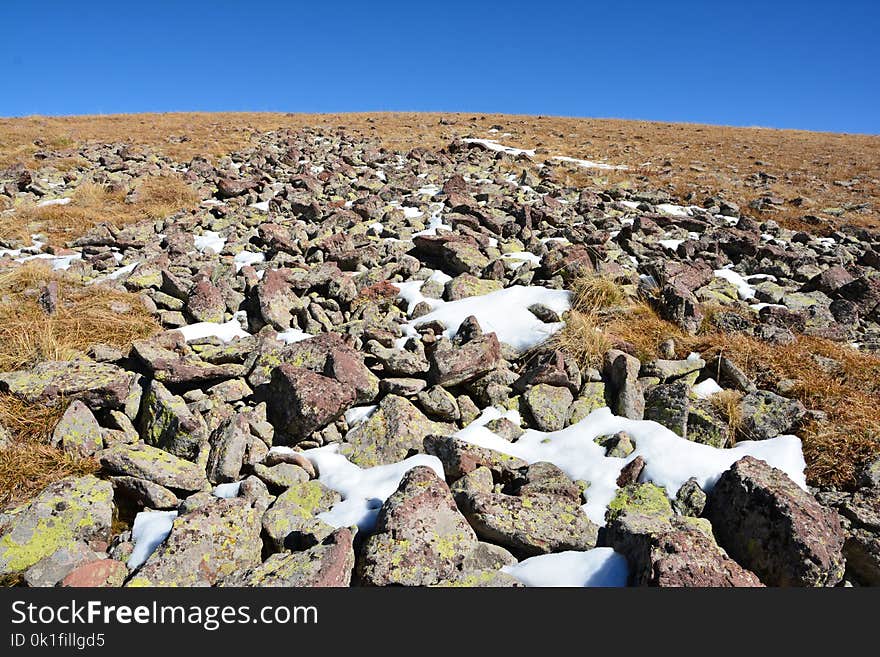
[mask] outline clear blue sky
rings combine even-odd
[[[1,0],[0,5],[0,116],[195,110],[268,110],[302,112],[389,110],[491,112],[646,119],[880,133],[880,0],[791,1],[787,0],[555,0],[488,2],[449,0],[426,2],[233,0]]]

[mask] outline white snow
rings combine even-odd
[[[537,556],[526,559],[517,564],[502,567],[501,571],[511,575],[527,586],[534,587],[626,587],[629,571],[626,558],[609,547],[602,547],[586,551],[568,551]]]
[[[804,473],[805,464],[800,441],[796,436],[786,435],[763,441],[743,441],[729,449],[720,449],[686,440],[656,422],[633,420],[613,415],[607,406],[594,411],[578,423],[556,432],[527,431],[515,442],[509,442],[483,426],[494,418],[507,417],[517,424],[520,416],[514,411],[503,412],[494,408],[486,409],[478,419],[455,434],[461,440],[520,458],[530,463],[547,461],[555,464],[573,479],[589,481],[588,502],[582,507],[593,522],[604,526],[605,510],[617,491],[616,480],[623,465],[641,455],[647,463],[641,477],[641,481],[651,481],[665,488],[668,495],[673,498],[680,487],[692,476],[704,490],[709,491],[719,476],[741,457],[750,455],[786,472],[799,487],[806,488]],[[636,448],[627,458],[605,457],[604,448],[592,441],[597,437],[612,434],[623,430],[633,437]]]
[[[709,378],[693,386],[692,391],[695,396],[700,399],[705,399],[724,390],[713,378]]]
[[[453,226],[443,223],[441,215],[442,205],[434,209],[434,210],[429,218],[428,227],[424,230],[413,233],[412,237],[424,235],[436,235],[438,229],[451,230]]]
[[[641,203],[638,201],[622,200],[618,202],[624,206],[631,209],[637,209]]]
[[[247,251],[246,250],[240,252],[234,256],[233,260],[235,265],[235,271],[239,272],[244,266],[256,264],[265,261],[265,256],[263,253]]]
[[[234,498],[238,496],[241,484],[241,480],[236,482],[219,484],[214,487],[213,492],[213,496],[220,498]]]
[[[665,203],[657,205],[657,210],[667,215],[682,217],[691,216],[692,214],[691,208],[674,204]]]
[[[441,191],[441,187],[437,185],[433,184],[429,184],[422,187],[417,191],[417,194],[422,195],[428,195],[432,196],[437,194]]]
[[[560,315],[570,308],[571,293],[563,290],[555,290],[537,286],[514,286],[486,294],[449,302],[424,298],[419,291],[420,285],[410,287],[405,283],[396,285],[402,288],[400,296],[408,301],[410,311],[420,301],[426,301],[433,307],[432,311],[404,325],[404,337],[398,341],[401,346],[407,338],[417,335],[416,327],[425,323],[436,321],[446,327],[444,335],[449,338],[454,337],[461,323],[469,316],[474,315],[485,333],[495,332],[499,340],[520,351],[536,346],[561,329],[564,323],[544,323],[528,310],[529,306],[541,303]]]
[[[419,217],[423,215],[422,211],[415,207],[407,206],[402,206],[401,208],[403,211],[405,218],[415,218]]]
[[[573,158],[564,156],[554,156],[553,159],[565,162],[572,163],[584,168],[590,168],[606,170],[625,170],[629,168],[625,165],[613,165],[586,160]]]
[[[327,487],[340,493],[343,499],[327,512],[322,513],[317,516],[334,527],[346,527],[356,524],[363,531],[373,530],[379,510],[384,502],[397,488],[404,474],[414,467],[421,465],[429,467],[442,479],[444,474],[441,462],[434,456],[419,454],[396,463],[364,469],[350,462],[343,456],[337,453],[338,445],[334,444],[301,452],[320,472],[319,481]],[[270,452],[283,453],[293,450],[283,447],[273,447]]]
[[[188,325],[175,329],[183,334],[186,342],[188,342],[208,337],[216,337],[224,342],[228,342],[236,338],[243,338],[248,337],[251,335],[242,329],[239,320],[235,317],[225,323],[209,322],[201,322]]]
[[[344,418],[349,428],[352,428],[361,423],[371,416],[375,412],[379,405],[369,405],[367,406],[359,406],[348,409],[344,414]]]
[[[662,246],[672,251],[676,250],[680,244],[684,243],[685,240],[681,239],[667,239],[663,240],[658,240],[658,243]]]
[[[60,199],[55,199],[40,201],[37,205],[37,207],[44,207],[58,205],[65,205],[71,202],[71,198],[58,198]]]
[[[251,208],[252,207],[262,212],[268,212],[269,208],[269,201],[262,201],[251,204]]]
[[[529,157],[533,157],[535,154],[535,149],[521,149],[513,147],[505,146],[494,140],[488,139],[467,138],[462,140],[466,143],[475,143],[483,145],[490,150],[502,152],[513,155],[525,154]]]
[[[113,272],[104,276],[91,280],[88,284],[97,284],[111,280],[115,280],[134,271],[139,263],[132,263],[119,268]]]
[[[537,265],[540,265],[542,257],[527,251],[516,251],[502,254],[502,258],[512,260],[514,261],[513,266],[517,268],[526,262],[531,262]]]
[[[203,234],[194,238],[195,248],[199,251],[203,251],[209,248],[219,255],[226,243],[226,238],[222,237],[219,233],[208,230],[203,232]]]
[[[747,281],[743,276],[729,268],[725,268],[713,271],[715,276],[726,280],[733,284],[737,289],[738,295],[741,300],[753,299],[756,291]]]
[[[35,260],[48,260],[53,270],[65,270],[69,269],[73,261],[82,259],[82,254],[80,253],[59,256],[43,253],[39,254],[15,259],[15,261],[19,263]]]
[[[296,328],[290,328],[276,334],[276,338],[281,341],[289,344],[299,342],[314,337],[313,335]]]
[[[178,516],[178,511],[141,511],[135,517],[132,529],[132,539],[134,543],[134,548],[127,562],[128,569],[135,569],[144,563],[158,546],[165,540],[171,531],[174,520]]]

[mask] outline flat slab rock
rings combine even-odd
[[[0,374],[0,392],[7,392],[29,403],[53,404],[61,400],[81,400],[92,410],[107,408],[112,409],[123,408],[137,376],[112,364],[82,360],[84,361],[46,361],[29,370],[19,370]]]

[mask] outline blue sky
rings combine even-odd
[[[100,0],[3,0],[0,7],[0,71],[0,116],[195,110],[233,110],[315,112],[388,110],[490,112],[645,119],[872,133],[880,132],[880,1],[706,0],[702,1],[592,0],[394,2],[362,1]]]

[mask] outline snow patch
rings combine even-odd
[[[517,564],[502,567],[501,571],[511,575],[528,587],[624,587],[627,583],[629,570],[626,558],[609,547],[601,547],[586,551],[568,551],[531,557]]]
[[[544,432],[528,429],[517,441],[512,443],[491,432],[485,425],[492,420],[502,417],[517,421],[519,415],[512,411],[503,412],[495,408],[486,409],[477,420],[455,434],[459,438],[470,443],[520,458],[530,463],[547,461],[559,466],[571,479],[589,481],[588,502],[582,507],[590,519],[598,525],[604,525],[605,512],[617,489],[616,480],[622,467],[640,455],[647,463],[640,479],[664,486],[669,497],[674,497],[680,487],[691,477],[695,477],[699,485],[708,492],[722,473],[743,456],[750,455],[784,471],[799,486],[806,489],[805,466],[800,440],[796,436],[786,435],[762,441],[743,441],[727,450],[685,440],[656,422],[644,420],[633,420],[613,415],[607,406],[594,411],[578,423],[556,432]],[[594,442],[594,438],[615,433],[623,430],[633,438],[637,449],[626,458],[606,457],[604,448]]]
[[[127,562],[128,569],[135,569],[142,565],[171,532],[174,520],[178,515],[178,511],[143,511],[136,514],[132,527],[132,539],[134,543],[134,548]]]
[[[401,290],[400,297],[408,301],[408,315],[419,301],[425,301],[432,307],[432,311],[404,325],[404,337],[398,340],[398,345],[402,346],[408,337],[418,336],[417,326],[436,321],[445,327],[444,336],[454,338],[462,322],[469,316],[475,316],[484,332],[495,332],[499,340],[520,351],[531,348],[544,341],[563,327],[564,322],[544,323],[527,309],[534,304],[543,304],[560,315],[570,308],[571,293],[563,290],[555,290],[537,286],[514,286],[486,294],[449,302],[425,298],[420,292],[422,281],[416,285],[396,284]]]

